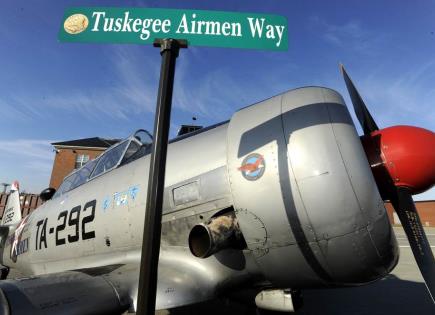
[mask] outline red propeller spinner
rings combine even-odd
[[[412,194],[417,194],[425,191],[431,188],[435,182],[435,133],[429,130],[417,127],[409,126],[395,126],[374,131],[369,134],[362,137],[362,142],[378,186],[384,192],[392,182],[397,187],[406,187],[410,190]]]

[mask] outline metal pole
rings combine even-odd
[[[166,158],[170,123],[170,118],[173,88],[176,60],[180,48],[187,48],[187,41],[183,40],[167,39],[157,39],[154,43],[154,47],[160,47],[160,53],[162,58],[159,87],[155,117],[153,140],[153,145],[151,153],[145,219],[142,246],[140,270],[137,301],[137,315],[154,315],[155,311],[158,265],[160,248],[161,226],[164,186]]]

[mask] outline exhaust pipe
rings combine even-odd
[[[210,219],[207,225],[202,223],[194,226],[190,232],[188,241],[190,250],[193,255],[200,258],[206,258],[214,254],[223,249],[228,248],[242,249],[246,247],[246,244],[244,240],[238,224],[237,219],[233,211],[221,215]]]

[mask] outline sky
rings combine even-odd
[[[57,38],[66,8],[77,6],[105,6],[171,8],[278,14],[288,19],[289,50],[281,52],[224,48],[191,47],[181,52],[177,62],[170,136],[174,137],[181,124],[192,123],[192,116],[198,117],[196,123],[206,126],[228,119],[238,109],[293,88],[309,85],[325,86],[336,90],[343,95],[347,105],[351,104],[338,67],[339,62],[344,64],[379,126],[412,125],[435,131],[435,1],[284,1],[280,0],[256,1],[188,1],[82,1],[2,0],[0,6],[0,182],[9,182],[18,179],[26,192],[37,193],[48,186],[54,155],[52,142],[91,137],[124,138],[141,127],[152,131],[161,59],[157,49],[147,45],[95,44],[60,43]],[[415,200],[435,199],[435,188],[423,194],[414,196]]]

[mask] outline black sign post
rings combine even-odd
[[[137,315],[154,315],[155,309],[157,282],[158,266],[160,247],[161,227],[166,160],[170,123],[170,119],[173,89],[176,61],[180,48],[187,48],[187,40],[165,39],[156,39],[154,43],[154,47],[160,47],[160,53],[162,58],[159,87],[155,117],[153,140],[153,145],[151,155],[145,218],[142,247],[137,302]]]

